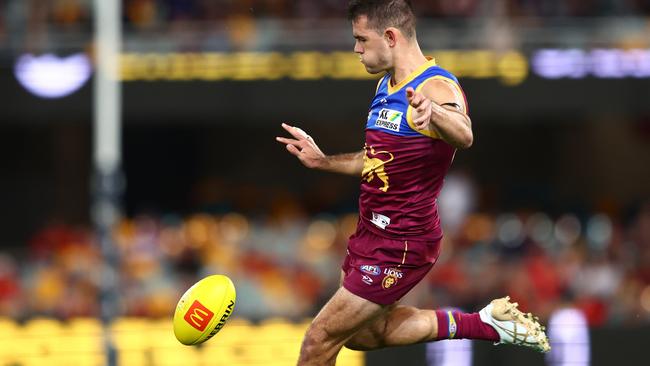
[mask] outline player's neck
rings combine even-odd
[[[428,61],[417,44],[417,43],[400,52],[395,53],[394,67],[389,71],[392,76],[390,84],[395,85],[399,83],[420,67],[420,66]]]

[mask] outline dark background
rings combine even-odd
[[[171,212],[185,214],[203,210],[221,212],[232,210],[253,214],[262,213],[271,205],[269,193],[282,191],[304,201],[309,213],[355,211],[358,179],[306,170],[273,139],[283,132],[279,124],[286,121],[309,131],[326,153],[349,152],[362,148],[363,126],[375,81],[336,81],[327,79],[318,81],[192,82],[126,82],[123,88],[123,151],[126,186],[124,206],[127,214]],[[517,87],[505,87],[495,80],[460,79],[469,101],[475,139],[472,149],[458,152],[452,169],[470,173],[480,188],[480,206],[484,210],[527,208],[556,213],[609,209],[624,214],[650,195],[649,151],[650,131],[650,81],[629,79],[544,80],[533,77]],[[16,81],[8,68],[0,72],[0,96],[6,103],[0,110],[0,163],[4,168],[0,180],[0,220],[6,224],[1,245],[18,248],[34,230],[54,219],[70,223],[87,224],[90,198],[92,95],[91,83],[71,96],[55,101],[30,96]]]

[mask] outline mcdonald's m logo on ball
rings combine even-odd
[[[190,307],[184,316],[184,320],[190,324],[191,326],[200,331],[204,331],[210,322],[214,315],[215,314],[199,302],[200,301],[195,300]]]

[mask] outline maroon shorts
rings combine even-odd
[[[415,238],[393,239],[382,237],[369,230],[364,224],[360,222],[355,233],[350,237],[347,252],[342,268],[344,272],[343,286],[349,291],[374,303],[385,305],[395,303],[422,280],[438,259],[440,251],[440,241],[425,241]]]

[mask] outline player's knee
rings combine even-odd
[[[367,328],[356,334],[345,343],[344,346],[349,349],[359,351],[367,351],[382,348],[386,346],[383,334],[385,331],[386,322],[378,321],[371,327]]]
[[[370,344],[367,340],[357,337],[356,337],[347,341],[343,346],[351,350],[358,351],[366,351],[373,350],[382,347],[376,344]]]
[[[322,329],[312,324],[304,336],[301,348],[301,358],[310,359],[326,353],[331,342],[326,332]]]

